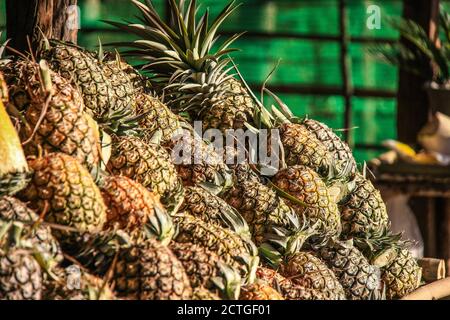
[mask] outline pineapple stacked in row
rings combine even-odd
[[[236,8],[231,2],[211,24],[207,12],[198,20],[196,1],[182,2],[170,0],[170,20],[164,21],[153,8],[138,1],[132,1],[142,13],[141,24],[110,23],[138,36],[139,40],[119,45],[132,49],[122,53],[144,61],[143,67],[136,71],[117,54],[93,53],[69,43],[46,39],[38,56],[2,61],[0,68],[7,80],[1,82],[1,117],[0,148],[5,150],[0,173],[0,222],[6,231],[0,237],[0,299],[299,299],[358,299],[401,298],[420,285],[420,269],[403,242],[390,232],[386,209],[379,193],[363,173],[359,173],[349,147],[326,125],[311,119],[299,119],[275,96],[280,108],[266,109],[247,88],[243,79],[235,76],[230,46],[237,36],[230,38],[217,49],[212,48],[218,27]],[[217,128],[226,133],[228,129],[279,129],[283,165],[273,177],[263,176],[259,167],[248,162],[228,164],[191,128],[194,120],[202,120],[203,129]],[[64,268],[74,264],[81,270],[77,287],[68,287],[68,276]],[[180,163],[174,160],[174,151],[194,149],[188,161]],[[196,151],[213,162],[196,162]],[[226,154],[235,158],[237,149],[230,147]],[[149,79],[139,72],[152,74]],[[20,273],[27,281],[17,278]]]

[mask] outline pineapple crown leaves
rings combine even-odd
[[[217,261],[217,265],[220,271],[220,276],[214,277],[211,280],[219,289],[224,295],[228,299],[235,300],[239,299],[240,291],[242,280],[239,272],[232,267],[226,264],[221,261]]]
[[[240,213],[231,206],[226,206],[221,208],[220,213],[220,218],[229,228],[242,237],[246,237],[251,238],[251,234],[247,223]],[[204,183],[200,183],[200,187],[201,187],[210,192],[211,189],[210,184]],[[215,185],[214,187],[213,191],[215,189]]]
[[[149,218],[149,222],[144,226],[144,231],[148,238],[154,238],[161,242],[162,244],[167,245],[172,239],[176,233],[176,229],[171,218],[164,208],[159,205],[155,205],[154,210],[155,214]]]
[[[117,45],[133,48],[125,52],[126,55],[138,57],[150,62],[143,68],[168,76],[178,69],[193,69],[199,71],[204,69],[210,60],[218,60],[223,56],[235,50],[229,47],[241,34],[237,34],[224,41],[215,53],[211,53],[212,48],[218,38],[217,31],[221,25],[239,5],[234,5],[234,1],[230,2],[210,24],[208,8],[201,17],[197,18],[198,7],[196,0],[190,0],[187,5],[185,0],[180,0],[177,4],[176,0],[168,0],[170,18],[167,22],[157,13],[151,1],[147,0],[143,3],[135,0],[131,1],[138,8],[142,16],[138,18],[141,23],[131,24],[109,21],[105,22],[124,31],[137,35],[141,39],[131,42],[112,43],[111,45]]]

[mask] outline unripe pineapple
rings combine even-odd
[[[112,229],[116,227],[126,230],[133,230],[142,227],[154,214],[155,207],[157,206],[164,210],[161,205],[157,196],[138,183],[125,176],[107,176],[102,179],[100,186],[102,196],[107,208],[107,222],[105,226],[106,229]]]
[[[42,296],[42,275],[41,268],[30,250],[18,247],[19,248],[12,248],[6,251],[0,250],[0,300],[40,300]]]
[[[320,232],[319,236],[323,238],[335,237],[339,235],[341,231],[340,213],[337,206],[329,192],[328,188],[318,174],[311,169],[305,166],[294,166],[282,169],[273,177],[273,183],[280,189],[301,202],[300,203],[290,200],[286,200],[288,204],[294,208],[298,215],[306,217],[312,224],[320,222]]]
[[[130,136],[128,137],[117,137],[113,139],[112,150],[111,157],[107,165],[108,169],[112,174],[126,176],[141,184],[145,187],[150,189],[156,194],[160,196],[163,203],[177,202],[182,198],[183,189],[177,175],[176,170],[170,159],[170,155],[159,145],[151,143],[146,143],[137,137]]]
[[[378,299],[381,297],[380,292],[381,282],[379,269],[370,263],[358,249],[349,241],[345,242],[341,241],[330,241],[327,245],[321,248],[316,251],[317,256],[321,258],[336,275],[338,279],[345,291],[347,299],[354,300],[359,300]]]
[[[106,221],[106,208],[101,196],[100,191],[88,171],[75,159],[67,155],[60,153],[52,153],[45,156],[30,161],[29,164],[34,171],[29,187],[20,193],[20,197],[26,201],[30,201],[30,206],[41,214],[44,214],[44,219],[49,222],[65,226],[74,228],[79,232],[84,232],[95,233],[101,231]],[[68,240],[67,232],[58,230],[54,230],[54,234],[62,241]]]
[[[380,193],[369,180],[362,175],[357,173],[352,183],[353,187],[347,197],[341,201],[340,205],[342,228],[342,235],[347,238],[355,237],[370,238],[382,234],[389,226],[389,220],[386,208]]]
[[[18,61],[7,64],[7,78],[10,85],[10,104],[19,111],[23,117],[19,117],[19,134],[24,146],[25,154],[37,156],[41,151],[50,152],[61,152],[72,156],[90,169],[96,166],[99,161],[99,152],[100,146],[96,130],[89,118],[84,112],[84,105],[79,92],[64,78],[50,70],[43,60],[39,64],[29,61]]]
[[[0,95],[0,151],[0,196],[14,194],[26,186],[29,178],[29,170],[19,138],[11,121],[5,109],[3,102],[7,100],[7,93],[6,84],[4,83],[2,74],[0,71],[0,91],[2,92]]]
[[[235,185],[224,195],[224,199],[233,207],[237,209],[247,222],[254,240],[258,246],[263,240],[265,235],[273,226],[280,225],[287,225],[288,221],[288,215],[295,215],[294,211],[269,187],[256,180],[247,180]]]
[[[224,263],[239,271],[244,278],[251,282],[254,278],[254,273],[259,261],[256,248],[250,240],[233,232],[232,230],[226,229],[216,225],[206,223],[201,219],[185,213],[174,215],[174,222],[178,228],[178,233],[174,236],[174,241],[184,243],[196,244],[200,246],[204,247],[220,256]]]
[[[248,285],[242,287],[239,298],[241,300],[285,300],[280,293],[268,284],[262,282],[256,282],[252,284]]]
[[[114,267],[114,271],[113,280],[118,296],[131,299],[148,300],[169,300],[190,299],[192,295],[192,289],[189,283],[189,280],[181,263],[170,250],[169,248],[154,240],[150,239],[141,244],[135,245],[120,250],[117,256],[117,261]]]

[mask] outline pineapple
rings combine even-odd
[[[311,132],[315,135],[317,139],[323,143],[327,148],[329,152],[333,155],[334,162],[336,166],[338,171],[342,172],[342,171],[346,170],[350,176],[354,176],[357,172],[357,165],[351,150],[347,144],[331,129],[325,124],[313,119],[306,118],[301,121],[301,124],[307,128]]]
[[[256,282],[252,284],[248,285],[242,287],[239,298],[241,300],[285,300],[280,293],[272,287],[264,282]]]
[[[117,137],[113,138],[112,153],[107,166],[108,170],[113,174],[126,176],[132,179],[153,191],[156,195],[160,196],[163,204],[174,203],[178,203],[182,198],[183,188],[180,182],[175,168],[170,159],[170,155],[159,145],[152,143],[146,143],[139,138],[134,136]]]
[[[113,282],[118,296],[132,299],[147,300],[179,300],[190,299],[192,295],[192,289],[185,271],[182,264],[169,249],[169,248],[155,240],[149,239],[140,244],[132,245],[128,248],[124,248],[120,250],[117,256],[117,262],[114,267],[113,274]]]
[[[318,174],[308,167],[298,165],[279,170],[273,178],[273,182],[276,187],[289,194],[293,199],[287,201],[296,211],[299,216],[304,216],[313,224],[320,221],[321,225],[320,238],[327,238],[339,236],[341,229],[340,214],[337,206],[329,192],[328,188]]]
[[[172,112],[168,107],[157,98],[145,93],[137,94],[135,111],[137,115],[144,115],[139,121],[139,125],[142,127],[146,137],[151,137],[159,131],[161,134],[161,144],[168,147],[172,141],[172,138],[176,135],[177,131],[181,129],[181,125],[177,115]]]
[[[105,229],[113,229],[117,227],[126,230],[133,230],[142,227],[154,215],[155,207],[159,207],[161,211],[164,210],[158,199],[154,194],[138,183],[125,176],[107,176],[102,179],[100,186],[100,190],[107,209],[106,213],[107,217],[107,221],[105,225]]]
[[[30,250],[14,247],[7,251],[0,250],[0,300],[40,300],[42,296],[42,272],[40,266],[34,257]]]
[[[202,287],[208,290],[212,290],[215,289],[214,278],[220,276],[220,268],[218,264],[220,258],[216,252],[212,251],[205,247],[196,244],[173,242],[169,243],[169,247],[183,266],[189,279],[191,285],[193,289]]]
[[[29,163],[30,167],[34,172],[28,188],[22,191],[19,195],[24,201],[30,201],[30,207],[43,215],[46,221],[72,228],[79,232],[95,233],[102,230],[106,221],[106,208],[101,196],[100,191],[89,173],[76,159],[61,153],[52,153],[43,157],[32,160]],[[54,230],[54,234],[63,242],[69,240],[67,232],[59,230]]]
[[[381,281],[378,268],[371,264],[357,248],[353,246],[352,241],[330,241],[327,245],[321,248],[316,251],[317,256],[321,258],[336,275],[338,279],[345,291],[347,299],[354,300],[380,299],[380,289]]]
[[[247,225],[238,212],[237,212],[223,200],[202,187],[187,187],[185,190],[185,194],[184,201],[180,207],[179,210],[187,213],[193,216],[198,217],[208,224],[214,224],[225,228],[234,227],[234,231],[242,235],[250,235],[249,230]]]
[[[19,134],[24,146],[25,154],[37,156],[41,151],[48,152],[61,152],[73,156],[90,169],[98,165],[99,159],[99,151],[100,147],[96,130],[88,117],[84,112],[84,105],[78,90],[71,86],[68,81],[50,70],[43,59],[39,64],[30,61],[23,61],[10,62],[6,67],[7,71],[7,80],[10,84],[10,100],[11,106],[20,112],[19,119],[20,127]]]
[[[382,279],[386,287],[386,299],[399,299],[415,290],[420,286],[422,271],[410,251],[406,248],[397,248],[395,251],[395,258],[388,264],[382,268]]]
[[[194,288],[193,291],[192,300],[221,300],[221,298],[216,294],[202,287],[196,287],[198,288]]]
[[[7,113],[3,104],[3,99],[7,100],[7,89],[4,94],[3,92],[5,85],[1,72],[0,73],[0,89],[2,92],[0,102],[0,174],[0,196],[7,195],[12,195],[24,188],[29,180],[29,170],[19,138]]]
[[[207,224],[201,219],[185,213],[174,215],[174,222],[177,226],[179,232],[174,236],[174,241],[182,243],[196,244],[214,252],[221,257],[224,263],[239,271],[246,281],[252,282],[254,278],[254,274],[259,261],[256,248],[250,240],[243,236],[237,234],[232,231],[213,224]]]
[[[177,3],[171,0],[169,4],[170,19],[165,23],[152,6],[135,1],[133,2],[142,13],[142,24],[127,24],[115,22],[108,22],[114,26],[136,35],[140,38],[133,42],[117,44],[133,49],[125,53],[136,58],[146,60],[147,64],[142,68],[154,74],[156,79],[155,83],[159,88],[169,99],[169,107],[182,111],[187,111],[198,120],[203,120],[205,128],[219,128],[223,130],[234,128],[244,128],[244,123],[249,121],[255,107],[252,99],[249,93],[242,83],[228,74],[229,59],[223,57],[233,51],[229,46],[239,35],[234,36],[227,40],[216,52],[212,52],[212,45],[217,31],[221,24],[237,7],[230,3],[216,19],[212,26],[208,26],[208,12],[199,19],[195,18],[198,8],[195,1],[190,1],[186,7],[183,2]],[[143,29],[153,29],[154,33],[142,33]]]
[[[19,222],[27,226],[27,234],[33,246],[41,255],[43,259],[51,263],[56,264],[61,262],[63,258],[59,244],[53,236],[50,227],[42,225],[34,225],[39,222],[39,218],[37,214],[26,206],[24,203],[15,198],[8,196],[4,196],[0,198],[0,224],[3,222]]]
[[[46,48],[41,52],[41,58],[46,59],[50,64],[52,69],[57,72],[66,79],[73,82],[76,86],[80,88],[85,106],[94,118],[95,120],[99,120],[106,116],[110,109],[116,109],[115,104],[116,97],[114,97],[113,87],[110,80],[107,77],[102,69],[102,65],[95,55],[73,44],[52,40]]]
[[[224,198],[231,206],[237,209],[247,222],[250,228],[250,231],[257,246],[263,241],[265,234],[269,231],[271,227],[279,225],[288,225],[289,215],[295,215],[292,209],[286,204],[284,200],[277,196],[277,194],[267,186],[256,180],[248,180],[236,185],[231,189],[225,193]]]
[[[384,232],[389,226],[389,220],[386,208],[380,193],[373,185],[370,181],[358,172],[352,182],[352,187],[349,194],[341,201],[339,206],[341,214],[342,231],[342,235],[347,238],[357,237],[368,238],[376,237]]]

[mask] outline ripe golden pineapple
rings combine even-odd
[[[276,290],[272,287],[266,283],[262,281],[256,282],[252,284],[241,287],[240,295],[238,300],[284,300],[283,296]]]
[[[200,287],[196,287],[198,288],[194,288],[193,291],[192,300],[221,300],[221,298],[216,294],[207,289]]]
[[[45,156],[29,161],[30,168],[34,171],[29,187],[20,193],[20,197],[25,201],[29,201],[31,208],[36,210],[39,214],[43,214],[46,221],[69,227],[75,228],[79,232],[95,233],[101,231],[106,221],[106,208],[101,196],[100,191],[89,173],[76,159],[61,153],[52,153]],[[54,230],[54,234],[62,241],[68,240],[68,235],[66,231]]]
[[[185,213],[174,215],[174,222],[177,226],[179,232],[174,236],[174,241],[183,243],[196,244],[214,252],[221,257],[224,263],[239,271],[242,276],[250,282],[254,279],[255,270],[259,262],[259,259],[256,248],[252,242],[245,237],[239,235],[232,231],[213,224],[207,224],[201,219]]]
[[[317,256],[321,258],[336,275],[338,279],[345,291],[347,299],[352,300],[357,300],[380,299],[381,280],[378,268],[371,264],[357,248],[349,241],[345,242],[341,241],[330,241],[327,245],[321,248],[316,251]]]
[[[274,226],[288,224],[288,215],[295,215],[294,211],[269,187],[256,180],[247,180],[235,185],[224,195],[224,199],[233,207],[237,209],[247,222],[254,240],[257,245],[262,242],[266,233]]]
[[[108,170],[113,174],[126,176],[141,184],[145,187],[151,189],[156,195],[160,196],[163,204],[174,203],[178,203],[182,197],[183,189],[178,177],[176,170],[170,159],[170,155],[161,146],[151,143],[146,143],[139,138],[132,136],[126,137],[115,137],[113,140],[111,156],[107,165]]]
[[[370,181],[361,174],[357,173],[353,181],[353,187],[348,195],[341,201],[339,206],[341,213],[342,233],[344,237],[348,238],[355,237],[370,238],[382,234],[384,230],[388,229],[389,225],[389,220],[386,208],[380,193],[373,185]]]
[[[50,70],[44,60],[38,64],[31,61],[19,61],[7,64],[7,79],[10,84],[10,104],[21,113],[22,117],[18,117],[19,123],[19,134],[24,146],[25,154],[37,156],[41,151],[50,152],[61,152],[72,156],[90,169],[96,166],[99,161],[99,152],[100,146],[96,130],[88,117],[84,112],[84,105],[79,92],[65,79]]]
[[[100,188],[103,199],[107,209],[107,221],[105,227],[107,229],[112,229],[116,227],[126,230],[133,230],[142,227],[154,214],[155,207],[158,207],[162,210],[164,210],[157,196],[138,183],[125,176],[105,176],[100,184]]]
[[[382,268],[382,276],[381,276],[386,288],[386,299],[398,299],[410,293],[419,287],[421,282],[422,270],[419,266],[409,250],[406,248],[397,248],[395,253],[395,258],[388,264]]]
[[[5,109],[3,102],[3,100],[7,100],[7,93],[6,86],[3,80],[2,74],[0,71],[0,91],[2,91],[0,102],[0,174],[0,196],[7,195],[12,195],[25,187],[29,179],[29,170],[19,138],[9,117]]]
[[[146,300],[179,300],[190,299],[192,295],[192,289],[189,283],[188,277],[181,263],[170,250],[169,248],[157,241],[149,239],[143,243],[134,245],[120,250],[117,256],[117,262],[114,268],[113,282],[118,296],[131,299]]]
[[[42,296],[42,273],[41,268],[30,250],[15,247],[5,251],[0,249],[0,300],[40,300]]]
[[[296,199],[302,202],[301,204],[290,200],[285,201],[294,208],[299,216],[304,216],[313,224],[320,221],[320,232],[319,237],[326,238],[339,236],[341,229],[340,214],[337,206],[330,194],[324,182],[316,172],[305,166],[292,166],[281,170],[273,177],[273,182],[276,186]]]

